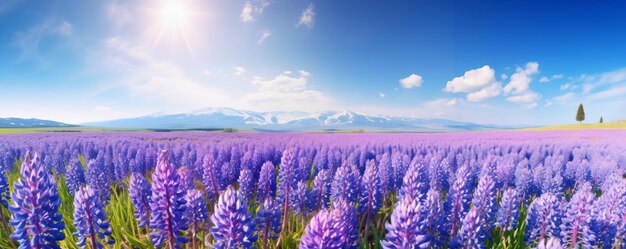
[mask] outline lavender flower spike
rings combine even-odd
[[[95,249],[101,249],[102,245],[99,240],[104,239],[111,236],[112,231],[108,221],[106,219],[106,215],[103,209],[103,205],[93,189],[88,186],[87,187],[83,187],[76,193],[74,201],[74,224],[77,230],[74,235],[78,237],[77,245],[84,249],[89,239],[90,248]],[[114,244],[116,241],[109,237],[106,243],[109,244]]]
[[[39,161],[39,157],[36,153],[32,154],[27,151],[20,170],[21,178],[15,183],[12,197],[14,204],[9,207],[12,217],[9,224],[15,228],[11,238],[19,243],[21,248],[59,248],[57,241],[64,240],[65,236],[62,231],[65,227],[61,216],[58,212],[60,201],[56,183],[52,175]]]
[[[180,187],[179,177],[173,164],[170,163],[170,153],[166,149],[159,154],[155,171],[152,176],[152,193],[150,206],[151,210],[150,228],[154,230],[150,235],[155,247],[160,247],[167,241],[167,249],[179,249],[183,243],[187,243],[187,238],[183,237],[182,231],[187,230],[187,222],[183,215],[185,210],[184,189]]]
[[[206,224],[209,218],[209,214],[207,209],[207,205],[204,197],[201,191],[196,189],[188,190],[185,196],[186,202],[185,216],[188,218],[190,227],[189,229],[191,234],[192,246],[191,248],[196,249],[196,237],[197,233],[201,231],[206,229]]]
[[[536,199],[530,204],[527,216],[527,223],[525,235],[527,243],[530,244],[534,241],[540,241],[552,237],[560,236],[560,232],[559,228],[561,220],[561,205],[558,199],[551,193],[545,193]]]
[[[215,207],[215,211],[211,218],[211,220],[214,225],[210,230],[215,240],[213,248],[254,248],[253,244],[257,239],[255,232],[255,225],[251,213],[247,211],[248,206],[242,194],[230,185],[220,197]]]
[[[482,212],[476,207],[472,207],[471,209],[465,217],[463,221],[463,224],[459,232],[459,238],[463,248],[470,249],[474,249],[485,248],[483,243],[486,239],[483,223],[484,222],[480,214]]]
[[[276,170],[272,162],[268,161],[262,165],[259,177],[258,187],[256,199],[258,203],[262,203],[266,199],[273,199],[276,193]]]
[[[266,248],[268,247],[267,241],[271,239],[277,239],[281,231],[281,225],[280,221],[281,215],[280,210],[280,206],[271,199],[266,199],[263,203],[255,219],[257,224],[258,224],[259,234]]]
[[[567,212],[566,212],[561,225],[561,236],[564,243],[567,247],[576,248],[581,246],[585,248],[590,248],[595,239],[595,236],[591,230],[590,225],[592,216],[594,215],[594,207],[593,205],[595,197],[591,189],[590,183],[586,183],[577,190],[570,201],[567,206]]]
[[[425,217],[422,208],[422,206],[419,201],[411,198],[404,198],[398,203],[397,203],[391,216],[391,221],[385,225],[387,232],[385,240],[381,242],[383,248],[387,249],[406,248],[428,248],[429,244],[427,240],[427,236],[424,227],[424,219]]]

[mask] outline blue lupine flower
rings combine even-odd
[[[441,199],[441,191],[434,189],[430,189],[427,193],[423,208],[426,217],[425,218],[424,228],[428,236],[428,240],[430,245],[436,248],[442,247],[444,242],[445,226],[445,213]]]
[[[261,170],[259,176],[259,180],[257,194],[256,198],[258,203],[263,203],[267,199],[273,199],[276,193],[276,170],[272,162],[268,161],[262,165]]]
[[[81,162],[77,159],[72,159],[74,160],[70,161],[69,168],[66,173],[67,186],[70,194],[74,195],[80,188],[86,184],[85,172]]]
[[[561,202],[551,193],[544,193],[530,204],[527,215],[527,223],[525,235],[527,243],[530,244],[535,241],[540,241],[552,237],[556,237],[560,236],[560,227],[562,214],[561,211]]]
[[[502,228],[505,231],[513,230],[517,225],[517,221],[519,217],[519,201],[517,193],[514,189],[508,189],[503,192],[500,202],[500,207],[498,211],[497,220],[496,224]]]
[[[424,227],[425,216],[420,203],[419,200],[409,198],[405,198],[396,204],[390,219],[390,222],[385,225],[387,232],[385,240],[381,242],[382,247],[386,249],[407,248],[428,248],[429,244],[427,238],[427,234]]]
[[[239,177],[238,181],[239,185],[239,190],[243,195],[246,201],[250,201],[252,198],[254,194],[255,183],[253,177],[253,175],[251,171],[247,169],[243,169],[240,174]]]
[[[483,243],[486,239],[486,231],[484,231],[485,227],[483,224],[484,222],[483,217],[480,215],[481,211],[476,207],[472,207],[471,209],[463,219],[463,223],[458,235],[461,244],[463,248],[470,249],[474,249],[485,248]]]
[[[429,180],[427,177],[428,172],[427,171],[425,165],[417,162],[411,165],[411,166],[404,176],[403,183],[398,195],[398,200],[404,198],[407,196],[410,198],[417,199],[423,202],[426,198],[426,194],[429,188]]]
[[[343,199],[333,199],[333,212],[336,212],[338,217],[340,217],[341,224],[339,226],[342,234],[342,238],[343,248],[354,249],[358,248],[359,228],[357,217],[356,209],[353,203],[347,201]]]
[[[215,208],[214,214],[211,216],[211,220],[214,225],[210,230],[215,240],[214,247],[217,248],[254,248],[253,244],[257,239],[255,233],[256,227],[251,214],[247,209],[248,205],[240,192],[229,186],[224,193],[220,196]]]
[[[572,197],[567,206],[567,210],[562,220],[561,229],[561,234],[562,240],[567,247],[572,248],[577,248],[581,246],[585,248],[591,248],[593,242],[594,244],[595,237],[590,227],[591,219],[595,212],[593,204],[595,197],[590,184],[585,182],[584,185],[580,187]]]
[[[369,160],[366,164],[366,168],[362,178],[361,179],[360,189],[361,194],[359,204],[359,213],[365,215],[368,223],[371,218],[376,214],[382,206],[382,193],[380,181],[377,170],[377,167],[374,160]]]
[[[260,235],[262,241],[265,243],[270,239],[277,239],[281,231],[281,222],[280,224],[281,217],[280,210],[280,206],[271,199],[266,199],[263,203],[256,217],[256,224],[258,224],[259,235]]]
[[[202,173],[203,182],[208,199],[211,201],[215,200],[219,194],[219,191],[222,189],[221,176],[220,172],[216,168],[216,163],[214,158],[211,153],[207,153],[203,160],[203,175]]]
[[[360,181],[359,182],[358,172],[354,172],[353,167],[347,164],[343,164],[342,166],[338,168],[335,174],[334,179],[332,185],[332,199],[335,200],[339,199],[343,199],[351,203],[356,203],[358,200],[359,191],[359,187]]]
[[[202,230],[206,230],[206,224],[209,219],[209,215],[206,202],[204,197],[201,191],[196,189],[191,189],[186,193],[185,198],[186,202],[185,215],[189,222],[189,231],[191,234],[192,243],[195,243],[196,234]],[[193,245],[192,248],[196,248]]]
[[[87,186],[88,187],[83,187],[76,193],[74,201],[74,224],[77,230],[73,235],[78,237],[77,245],[83,249],[88,243],[92,249],[100,249],[103,247],[99,240],[106,240],[106,244],[113,244],[116,242],[111,237],[112,231],[108,221],[101,202],[95,191],[91,187]]]
[[[383,198],[386,198],[389,193],[394,191],[392,186],[394,181],[393,176],[393,170],[391,166],[390,154],[386,153],[382,155],[382,156],[378,163],[378,169],[379,175],[381,182],[382,190],[383,194]]]
[[[332,188],[331,181],[332,183],[332,177],[328,169],[321,169],[315,177],[313,181],[313,185],[309,200],[310,200],[311,204],[310,203],[311,210],[317,210],[323,208],[330,208],[330,200]]]
[[[39,162],[39,156],[35,153],[27,152],[25,156],[20,169],[21,177],[14,185],[14,190],[12,194],[13,204],[9,207],[12,217],[9,224],[15,228],[11,238],[19,243],[21,248],[59,248],[57,241],[64,240],[65,236],[62,231],[65,227],[62,217],[58,212],[60,201],[56,183],[50,171],[46,170],[43,165]]]
[[[147,180],[142,173],[134,172],[131,176],[129,186],[129,195],[134,207],[134,217],[137,219],[139,227],[144,227],[149,225],[150,207],[150,203],[152,192],[150,182],[149,184]]]
[[[484,174],[479,181],[478,185],[474,193],[472,201],[472,206],[477,208],[478,215],[482,217],[483,226],[485,226],[483,231],[487,232],[491,231],[494,226],[496,211],[497,208],[496,203],[496,193],[495,183],[491,175],[487,174]]]
[[[615,183],[596,201],[598,214],[593,217],[591,226],[593,231],[600,240],[597,242],[602,242],[602,248],[611,248],[616,242],[616,238],[622,236],[621,228],[623,217],[626,211],[626,182],[623,180],[618,181],[620,182]]]
[[[0,207],[8,208],[9,207],[8,202],[10,198],[9,195],[9,184],[4,170],[0,169]],[[0,215],[4,215],[2,214],[0,213]],[[4,220],[4,218],[1,219]]]
[[[300,241],[299,248],[304,249],[318,249],[322,248],[327,249],[339,249],[343,248],[342,233],[340,229],[341,221],[336,212],[325,210],[321,210],[314,216],[306,227],[303,235]]]
[[[444,207],[448,216],[446,225],[447,235],[450,237],[454,237],[461,226],[463,217],[464,217],[469,209],[471,196],[470,194],[471,190],[471,183],[470,174],[468,167],[464,166],[458,169],[456,173],[456,178],[447,196],[447,199]]]
[[[87,182],[94,190],[99,197],[102,203],[105,205],[107,204],[110,198],[111,191],[109,178],[105,169],[104,165],[99,165],[98,161],[92,159],[87,163],[87,167],[86,178]]]
[[[291,207],[295,215],[296,214],[302,214],[303,216],[306,214],[308,201],[307,199],[309,195],[309,191],[307,186],[305,182],[302,181],[298,182],[297,187],[293,192],[292,194]]]
[[[186,243],[188,239],[183,236],[182,231],[187,230],[187,221],[184,215],[186,204],[184,197],[185,191],[180,186],[179,177],[173,164],[170,163],[170,152],[167,149],[159,154],[155,171],[152,175],[152,193],[150,205],[151,213],[150,228],[154,230],[149,234],[155,247],[160,247],[167,241],[167,249],[181,248],[181,244]]]

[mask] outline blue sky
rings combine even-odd
[[[157,112],[184,112],[211,106],[223,106],[260,111],[294,111],[352,110],[372,114],[411,116],[499,124],[546,124],[573,123],[578,102],[584,103],[589,122],[596,122],[602,114],[606,121],[626,119],[626,3],[619,1],[458,1],[300,1],[277,0],[223,1],[182,0],[98,1],[46,1],[4,0],[0,7],[0,117],[36,117],[75,123],[145,115]]]

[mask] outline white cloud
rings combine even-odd
[[[239,76],[239,75],[243,75],[246,71],[246,69],[240,66],[236,66],[234,67],[233,68],[233,74]]]
[[[380,98],[384,98],[386,96],[383,92],[379,92],[379,96]]]
[[[546,83],[556,79],[562,79],[564,76],[561,74],[557,74],[553,75],[549,77],[544,76],[540,78],[539,82],[544,83]]]
[[[446,106],[455,106],[458,102],[457,98],[454,98],[446,102]]]
[[[108,19],[112,22],[115,27],[121,27],[131,22],[132,20],[132,15],[127,5],[115,2],[113,2],[107,6],[107,11]]]
[[[104,82],[102,89],[94,91],[96,95],[114,89],[123,89],[134,99],[139,98],[150,104],[157,103],[164,106],[174,106],[180,108],[196,108],[233,102],[231,97],[221,89],[195,80],[191,77],[181,68],[175,64],[156,56],[150,49],[132,43],[120,37],[114,37],[106,40],[101,51],[97,51],[91,59],[94,63],[93,70],[103,69],[111,79]]]
[[[39,45],[41,41],[48,37],[53,36],[57,36],[66,37],[72,35],[73,31],[73,25],[65,20],[47,19],[41,23],[25,31],[18,31],[13,39],[12,43],[19,47],[22,51],[22,56],[32,56],[38,52]]]
[[[406,89],[407,89],[414,88],[412,87],[418,88],[422,85],[423,81],[422,77],[420,75],[412,74],[411,75],[407,77],[400,80],[401,86]]]
[[[555,97],[552,98],[552,99],[557,102],[561,102],[573,99],[575,96],[575,94],[571,92],[569,92]]]
[[[259,44],[263,43],[266,39],[270,37],[272,33],[268,30],[265,30],[261,32],[259,38],[257,42]]]
[[[576,90],[579,86],[572,83],[568,83],[561,85],[560,88],[561,91],[572,90]]]
[[[257,109],[264,110],[298,110],[302,111],[311,110],[319,111],[330,107],[333,101],[331,98],[316,90],[312,90],[308,88],[308,81],[311,74],[303,70],[299,70],[300,75],[296,77],[289,74],[282,73],[269,80],[256,76],[251,83],[256,87],[257,91],[244,96],[244,100],[249,106],[253,106]]]
[[[264,0],[258,0],[254,1],[247,1],[244,5],[244,6],[240,15],[240,18],[242,22],[247,23],[253,22],[256,18],[257,15],[261,14],[264,10],[265,8],[269,6],[269,2],[268,2]]]
[[[536,62],[528,62],[525,68],[517,67],[516,72],[510,78],[510,82],[505,86],[503,90],[505,95],[512,94],[521,94],[528,90],[529,86],[532,81],[532,76],[536,75],[539,71],[539,64]]]
[[[446,86],[445,91],[450,92],[459,93],[461,92],[468,93],[477,91],[487,86],[492,85],[497,82],[495,75],[495,71],[487,65],[483,66],[483,67],[465,72],[463,76],[456,77],[452,80],[447,82]]]
[[[487,87],[484,88],[478,91],[470,93],[467,96],[467,100],[471,102],[480,102],[490,98],[497,97],[495,96],[501,95],[500,94],[502,90],[502,86],[498,83],[496,82]]]
[[[315,8],[312,2],[306,8],[301,14],[299,18],[298,26],[305,26],[309,28],[312,28],[315,22],[316,13],[315,12]]]
[[[512,103],[521,104],[527,104],[535,102],[540,98],[540,95],[536,93],[532,92],[526,92],[526,93],[519,95],[511,96],[506,98],[507,101]]]
[[[504,80],[508,79],[508,75],[504,74],[501,74],[501,79]]]

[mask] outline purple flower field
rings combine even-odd
[[[587,130],[587,131],[487,132],[428,134],[374,133],[352,134],[303,133],[114,132],[100,133],[37,133],[0,136],[0,248],[371,248],[625,248],[626,239],[626,130]]]

